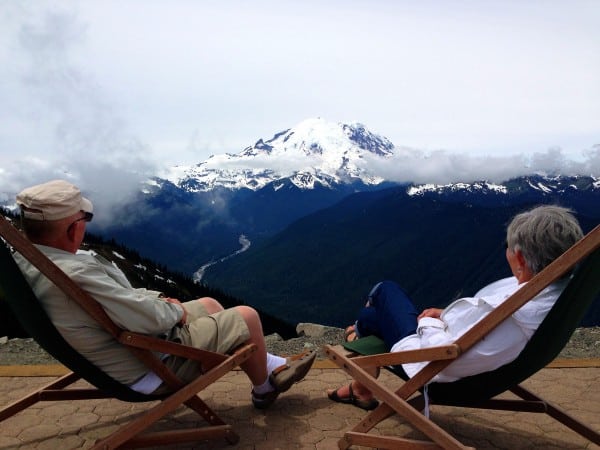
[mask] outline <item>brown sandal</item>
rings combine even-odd
[[[343,397],[339,396],[338,392],[339,388],[338,389],[328,393],[328,398],[336,402],[346,404],[350,404],[367,411],[375,409],[379,404],[378,400],[374,398],[367,400],[363,400],[356,397],[354,395],[352,387],[352,382],[349,385],[349,393],[348,397]]]

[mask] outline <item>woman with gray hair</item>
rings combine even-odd
[[[507,227],[506,246],[506,258],[513,276],[499,280],[483,288],[472,297],[458,299],[444,309],[430,308],[418,313],[407,294],[395,282],[385,281],[377,284],[369,293],[367,303],[361,310],[355,323],[346,329],[346,340],[373,335],[380,337],[391,352],[420,349],[449,344],[453,342],[530,280],[539,272],[584,236],[578,222],[569,209],[557,206],[547,205],[534,208],[515,216]],[[567,276],[547,287],[458,359],[433,378],[437,382],[450,382],[464,377],[494,370],[512,361],[516,358],[557,300],[568,282]],[[333,401],[352,404],[366,410],[375,408],[378,403],[369,390],[358,382],[353,381],[348,385],[327,392],[328,397]],[[428,362],[405,363],[395,368],[399,375],[409,379],[423,368]]]
[[[507,247],[512,249],[512,253],[522,256],[524,265],[531,271],[531,276],[535,275],[568,249],[574,243],[582,237],[582,231],[577,221],[568,209],[556,206],[541,206],[520,214],[513,218],[507,229]]]

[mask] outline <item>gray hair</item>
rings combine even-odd
[[[539,272],[575,243],[583,237],[583,233],[577,220],[570,209],[552,205],[537,207],[517,215],[512,220],[507,229],[507,243],[509,248],[515,251],[520,250],[529,269],[535,274]]]

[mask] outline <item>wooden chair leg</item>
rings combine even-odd
[[[184,399],[189,395],[195,396],[197,391],[193,390],[190,395],[189,385],[188,385],[163,400],[158,404],[144,412],[142,415],[130,421],[115,432],[109,436],[97,442],[92,448],[94,450],[104,450],[117,448],[125,444],[130,447],[130,442],[138,442],[137,446],[146,445],[141,443],[154,439],[158,442],[164,440],[164,433],[154,434],[154,438],[150,438],[153,434],[142,435],[141,433],[163,417],[172,412],[190,399]],[[201,416],[210,418],[209,424],[213,426],[209,426],[207,429],[211,429],[215,426],[221,431],[223,438],[232,433],[235,435],[233,439],[237,437],[213,411],[198,398],[198,401],[193,404],[198,407],[204,405]],[[186,434],[185,431],[179,432],[179,437],[187,436],[194,440],[196,436],[189,433],[198,433],[203,436],[209,432],[202,430],[195,429]]]
[[[594,430],[575,418],[559,407],[544,400],[520,385],[518,385],[510,389],[513,393],[523,399],[528,401],[543,402],[546,408],[546,413],[555,419],[582,436],[588,439],[597,445],[600,445],[600,433]]]
[[[224,425],[220,426],[213,426],[183,430],[148,433],[129,439],[126,443],[126,448],[140,448],[167,445],[173,445],[192,442],[200,442],[221,439],[225,439],[229,444],[233,445],[239,442],[240,438],[233,430],[230,425]]]
[[[328,348],[328,356],[355,379],[367,387],[382,403],[374,410],[367,414],[365,418],[352,429],[349,433],[365,434],[384,419],[396,413],[417,429],[424,433],[427,437],[445,449],[464,450],[468,448],[423,415],[411,405],[407,399],[416,391],[410,384],[415,384],[415,379],[410,380],[395,392],[387,388],[354,361],[341,355],[333,348]],[[340,448],[347,448],[342,446],[347,445],[340,441]],[[397,442],[396,446],[389,444],[393,448],[397,448]],[[348,436],[357,437],[353,434]]]
[[[45,391],[59,390],[64,388],[79,380],[81,377],[71,372],[57,379],[22,398],[0,409],[0,422],[14,415],[32,405],[40,401],[44,400],[43,395]],[[58,401],[61,398],[57,398]]]
[[[225,422],[200,399],[197,394],[238,365],[249,356],[252,350],[249,350],[242,354],[234,354],[225,361],[173,393],[158,404],[148,410],[141,416],[129,422],[114,433],[98,442],[91,448],[95,450],[116,448],[131,441],[140,442],[148,439],[140,434],[151,425],[183,404],[194,410],[211,425],[216,426],[215,430],[219,430],[228,441],[235,443],[239,438],[231,429],[226,427]],[[195,432],[201,435],[210,434],[209,430],[214,427],[208,427],[204,430],[190,430],[191,433]],[[154,435],[154,439],[162,440],[162,434]],[[184,436],[185,432],[179,435]]]

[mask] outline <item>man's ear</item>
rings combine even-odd
[[[69,242],[74,242],[75,240],[76,226],[77,224],[72,225],[74,226],[69,226],[66,231],[66,234]]]

